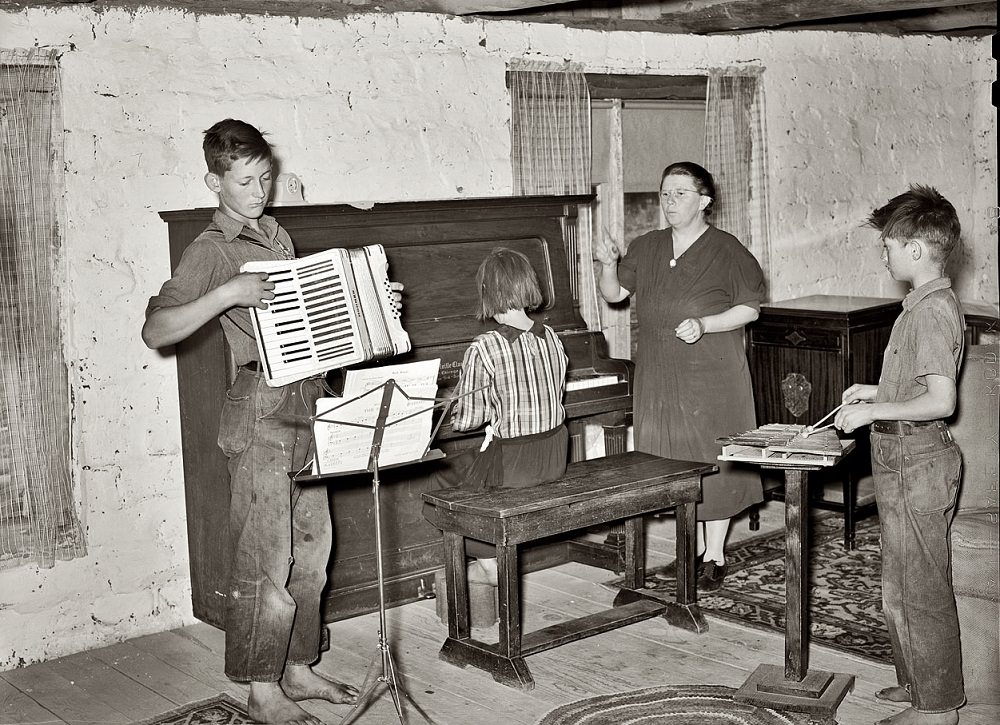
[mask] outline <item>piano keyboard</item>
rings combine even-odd
[[[266,310],[251,308],[251,317],[266,382],[274,388],[333,369],[409,351],[410,342],[392,302],[385,252],[380,244],[356,249],[331,249],[296,260],[246,263],[240,270],[247,272],[267,272],[269,281],[275,283],[274,296]]]
[[[622,381],[617,375],[596,375],[591,376],[567,379],[565,388],[566,392],[569,392],[616,384]]]

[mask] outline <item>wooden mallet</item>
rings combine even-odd
[[[830,428],[835,424],[831,423],[826,425],[827,426],[818,427],[821,423],[835,414],[843,407],[849,403],[845,402],[835,408],[814,424],[804,428],[801,434],[804,438],[808,438],[812,434],[824,429]]]

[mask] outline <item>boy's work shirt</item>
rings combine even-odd
[[[268,261],[294,258],[294,248],[288,234],[272,216],[262,216],[259,221],[263,236],[217,209],[211,223],[184,251],[178,265],[171,278],[164,283],[158,295],[150,298],[146,312],[147,316],[156,308],[178,306],[195,300],[238,275],[241,266],[248,261]],[[232,307],[220,316],[222,327],[236,364],[243,365],[259,358],[254,336],[249,307]]]
[[[925,375],[940,375],[956,381],[963,353],[965,323],[958,301],[951,288],[951,279],[942,276],[913,290],[902,301],[903,311],[894,323],[888,344],[884,352],[882,369],[875,402],[904,402],[917,397],[927,391]]]

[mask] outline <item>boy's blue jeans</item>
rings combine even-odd
[[[936,422],[903,434],[878,433],[874,424],[871,436],[872,468],[881,529],[883,609],[892,645],[898,683],[908,688],[914,708],[925,713],[947,712],[965,704],[958,617],[952,583],[950,532],[962,468],[961,452],[944,423]]]
[[[232,559],[225,620],[226,637],[225,674],[235,681],[273,682],[280,679],[287,664],[311,664],[318,659],[321,630],[321,595],[327,580],[327,568],[332,539],[332,526],[326,486],[298,486],[287,474],[305,466],[312,436],[310,417],[322,390],[319,380],[308,380],[276,388],[269,388],[261,374],[241,367],[224,403],[218,443],[229,459],[231,493],[229,531]]]

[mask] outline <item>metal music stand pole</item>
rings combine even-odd
[[[392,698],[399,723],[406,725],[400,699],[400,692],[428,724],[435,725],[433,721],[420,706],[399,687],[396,677],[387,632],[384,581],[382,535],[380,505],[379,457],[381,444],[394,390],[397,386],[393,379],[389,379],[382,385],[383,393],[374,431],[368,469],[373,475],[372,495],[375,526],[376,567],[379,608],[378,657],[381,661],[381,673],[373,677],[374,668],[370,666],[356,704],[340,723],[346,725],[356,720],[383,691],[388,690]]]

